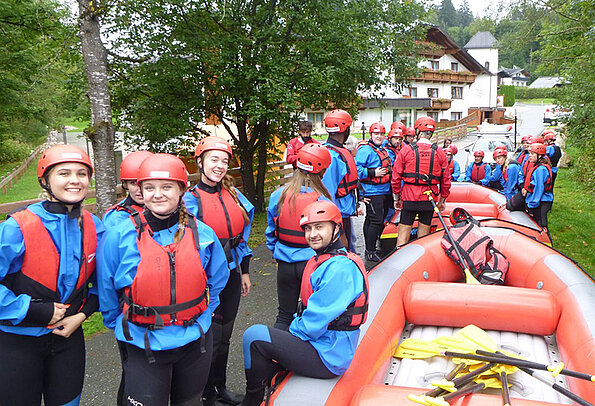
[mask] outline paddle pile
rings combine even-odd
[[[512,353],[498,350],[498,346],[491,336],[481,329],[473,325],[469,325],[460,330],[452,337],[447,336],[439,337],[431,341],[427,341],[409,338],[403,341],[395,351],[394,356],[399,358],[422,359],[438,356],[446,356],[451,358],[456,367],[446,375],[444,379],[438,382],[431,382],[436,388],[421,395],[409,395],[409,399],[417,403],[430,406],[448,406],[450,401],[467,394],[478,392],[487,388],[501,388],[504,406],[510,406],[510,401],[508,376],[520,370],[534,377],[580,405],[589,406],[593,405],[565,388],[536,373],[535,369],[548,371],[554,376],[561,374],[595,382],[595,376],[565,369],[563,362],[556,365],[547,365],[525,360]]]

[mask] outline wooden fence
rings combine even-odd
[[[6,195],[8,188],[13,186],[20,177],[22,176],[29,166],[41,152],[45,147],[45,145],[40,145],[9,175],[0,181],[0,190]]]

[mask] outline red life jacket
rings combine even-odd
[[[396,146],[398,147],[393,147],[390,143],[387,146],[387,148],[393,152],[395,156],[395,161],[398,154],[402,147],[402,145]]]
[[[128,204],[127,199],[126,199],[121,202],[111,206],[108,210],[108,212],[111,211],[125,211],[130,214],[132,214],[136,212],[141,212],[145,209],[143,207],[133,203],[132,204]]]
[[[522,172],[524,177],[527,178],[527,175],[532,172],[532,168],[536,165],[527,158],[524,162],[522,166]]]
[[[306,265],[302,278],[300,293],[301,303],[301,309],[300,314],[307,306],[309,298],[313,292],[311,284],[311,276],[322,263],[337,255],[341,255],[345,256],[354,262],[362,275],[364,282],[363,292],[356,300],[349,305],[345,311],[328,325],[328,330],[333,330],[350,331],[358,329],[361,325],[365,323],[367,317],[369,289],[368,277],[362,259],[357,255],[351,252],[343,251],[335,251],[329,253],[318,255],[310,259]]]
[[[487,164],[483,161],[480,165],[476,165],[474,162],[472,165],[471,180],[474,182],[478,182],[483,179],[485,178],[485,168]]]
[[[202,266],[199,251],[199,238],[195,218],[190,213],[183,238],[180,242],[162,246],[153,239],[151,230],[142,212],[131,216],[138,232],[137,245],[141,260],[137,267],[137,271],[131,285],[123,289],[123,331],[127,340],[132,340],[127,323],[129,322],[154,330],[170,325],[188,326],[194,324],[196,320],[206,309],[210,301],[206,274]]]
[[[507,175],[508,166],[513,165],[521,165],[516,161],[510,161],[508,164],[508,165],[505,170],[502,171],[503,177],[506,183],[507,181],[508,183],[508,173]]]
[[[533,184],[531,184],[531,180],[533,173],[538,167],[543,166],[548,170],[549,175],[544,187],[544,193],[551,193],[553,190],[553,182],[552,184],[553,175],[550,166],[545,164],[540,164],[535,165],[531,165],[529,172],[525,177],[524,182],[524,189],[528,191],[529,193],[533,193],[535,188]]]
[[[520,164],[523,164],[525,160],[525,159],[528,154],[527,150],[524,150],[518,155],[517,160]]]
[[[57,284],[59,274],[60,256],[50,235],[39,216],[27,209],[9,215],[17,222],[23,236],[25,251],[22,265],[20,271],[6,275],[2,283],[10,289],[15,295],[26,294],[36,301],[51,302],[62,302]],[[81,245],[82,249],[76,286],[71,294],[63,303],[71,305],[67,311],[66,316],[78,313],[85,303],[88,293],[90,279],[94,272],[96,263],[95,258],[97,243],[97,234],[92,215],[84,209],[82,216],[81,237]],[[22,326],[33,325],[26,322],[19,325]]]
[[[241,207],[233,198],[229,191],[222,187],[218,192],[210,193],[196,186],[189,191],[196,198],[198,209],[198,213],[197,218],[212,228],[219,239],[223,247],[229,263],[234,261],[231,251],[231,249],[236,248],[243,240],[243,232],[245,224],[243,213]],[[207,214],[206,218],[203,213]]]
[[[390,158],[387,151],[383,148],[377,146],[370,141],[367,145],[369,145],[375,152],[380,160],[381,164],[380,168],[387,168],[387,173],[380,177],[376,177],[368,178],[361,180],[362,183],[371,184],[384,184],[390,182],[391,178],[391,171],[392,171]]]
[[[320,196],[316,191],[304,193],[298,193],[294,200],[292,205],[289,204],[290,198],[286,195],[280,210],[280,215],[275,218],[275,226],[276,224],[275,234],[279,241],[285,245],[297,248],[306,248],[310,246],[306,242],[304,230],[299,226],[300,215],[305,207],[309,204],[317,200]]]
[[[448,162],[448,165],[449,175],[452,176],[454,172],[454,159],[451,158]]]
[[[345,148],[338,147],[328,143],[324,145],[338,153],[341,160],[346,164],[347,170],[346,174],[339,183],[336,194],[336,197],[343,197],[348,195],[357,188],[358,177],[357,168],[353,157],[349,151]]]
[[[415,154],[415,159],[410,159],[405,162],[404,171],[402,175],[403,180],[405,183],[423,186],[427,186],[430,183],[436,185],[441,183],[442,171],[440,166],[437,161],[436,154],[438,147],[436,143],[432,144],[423,143],[419,144],[414,142],[408,145],[413,151]]]

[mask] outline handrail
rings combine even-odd
[[[34,159],[40,154],[42,150],[45,146],[44,143],[33,150],[33,152],[9,175],[0,181],[0,188],[5,195],[7,192],[9,187],[12,187],[16,181],[20,178],[29,166]]]

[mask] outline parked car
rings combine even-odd
[[[571,110],[557,106],[555,106],[550,108],[546,108],[544,115],[543,122],[552,125],[557,125],[561,121],[567,118],[572,114]]]
[[[470,164],[474,161],[474,152],[480,150],[484,151],[484,162],[485,162],[493,166],[495,162],[493,158],[493,153],[496,148],[501,145],[505,145],[508,153],[508,157],[511,158],[514,156],[514,146],[509,136],[478,136],[476,141],[465,149],[468,153],[467,159],[465,164],[465,168],[461,168],[462,172]]]

